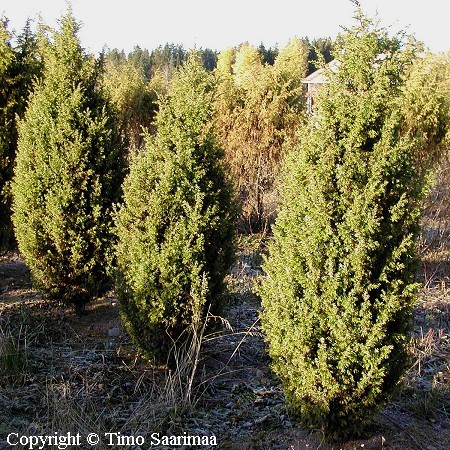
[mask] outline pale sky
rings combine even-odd
[[[350,0],[270,0],[123,0],[72,0],[74,15],[83,24],[79,36],[83,47],[92,52],[98,53],[104,45],[129,51],[136,45],[151,50],[166,43],[183,44],[186,50],[195,46],[220,50],[247,41],[255,46],[262,42],[266,47],[283,46],[291,37],[335,37],[341,29],[341,25],[347,26],[351,24],[354,7]],[[373,17],[377,10],[382,26],[391,26],[393,32],[406,28],[434,52],[450,50],[450,0],[361,0],[363,10]],[[9,29],[21,30],[27,18],[35,18],[39,13],[47,25],[56,26],[56,19],[66,12],[67,6],[66,0],[0,0],[0,13],[10,19]]]

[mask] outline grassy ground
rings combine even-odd
[[[193,335],[187,347],[177,349],[178,369],[174,371],[151,367],[141,358],[121,325],[114,293],[89,305],[86,315],[78,317],[68,307],[48,303],[31,285],[28,269],[17,254],[7,255],[0,260],[0,448],[11,448],[5,441],[9,433],[28,435],[80,434],[84,440],[89,433],[98,433],[103,439],[95,448],[149,448],[152,434],[216,436],[219,449],[366,449],[429,450],[450,448],[450,197],[445,179],[449,174],[447,168],[426,204],[422,227],[421,246],[420,297],[414,315],[410,340],[411,367],[400,383],[397,394],[381,412],[363,439],[337,444],[326,443],[318,432],[305,430],[290,413],[277,380],[271,372],[258,317],[260,304],[251,287],[261,274],[261,256],[266,242],[261,236],[243,237],[237,263],[227,278],[229,303],[223,318],[209,317],[218,327]],[[146,446],[109,445],[105,436],[109,432],[145,438]],[[179,448],[183,447],[153,445],[151,448]],[[82,442],[77,448],[94,448]]]

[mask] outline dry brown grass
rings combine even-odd
[[[419,292],[419,301],[414,312],[413,329],[409,344],[409,350],[412,362],[409,370],[403,380],[399,398],[396,400],[402,408],[410,413],[415,417],[433,425],[437,429],[444,427],[441,433],[442,440],[450,446],[450,278],[450,162],[445,159],[436,175],[436,181],[425,203],[421,226],[420,248],[421,264],[418,278],[422,285]]]

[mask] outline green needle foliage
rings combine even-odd
[[[38,55],[38,45],[36,36],[31,32],[29,20],[26,24],[21,34],[17,36],[16,45],[11,45],[11,39],[14,35],[7,30],[7,19],[0,19],[0,250],[11,250],[14,246],[14,234],[11,219],[11,200],[10,185],[13,175],[13,170],[17,146],[17,116],[23,117],[29,95],[35,78],[39,76],[42,68],[40,59]]]
[[[330,84],[320,93],[316,111],[301,139],[301,147],[291,152],[284,166],[280,210],[265,267],[267,277],[260,288],[263,304],[262,325],[267,337],[274,370],[282,380],[286,397],[292,408],[308,426],[322,429],[329,437],[344,438],[359,433],[394,389],[407,363],[405,347],[410,316],[415,297],[416,243],[421,200],[425,190],[427,176],[445,135],[448,121],[449,78],[442,65],[431,58],[416,59],[414,45],[403,46],[399,36],[391,38],[358,10],[357,25],[339,36],[336,53],[339,64],[337,73],[329,73]]]
[[[232,195],[221,164],[222,152],[218,147],[214,134],[212,108],[215,89],[213,76],[204,70],[197,55],[192,54],[185,65],[177,72],[172,82],[168,98],[162,102],[156,121],[158,132],[155,139],[148,137],[146,149],[132,161],[130,172],[124,184],[124,202],[117,215],[117,232],[119,240],[117,248],[118,278],[118,293],[122,316],[128,329],[148,358],[157,363],[166,363],[168,351],[173,339],[177,339],[181,332],[193,324],[199,323],[210,305],[215,309],[222,289],[223,279],[234,257],[235,210],[232,205]]]
[[[6,188],[11,176],[11,158],[14,154],[14,149],[12,148],[15,144],[12,130],[14,121],[14,111],[10,112],[12,109],[10,106],[10,92],[12,83],[10,71],[14,61],[15,54],[11,46],[10,41],[11,36],[6,27],[7,23],[5,20],[0,20],[0,81],[1,85],[0,98],[0,250],[8,248],[11,234],[9,217],[10,213],[5,193]]]
[[[94,296],[100,294],[107,286],[107,261],[113,235],[111,231],[111,205],[119,199],[123,166],[122,148],[115,130],[113,115],[100,88],[101,65],[84,53],[77,38],[78,25],[70,12],[61,21],[60,31],[54,33],[54,41],[46,47],[43,80],[38,84],[30,99],[24,119],[19,122],[19,138],[17,160],[13,185],[13,220],[19,248],[31,270],[36,283],[51,295],[75,304],[80,309]]]

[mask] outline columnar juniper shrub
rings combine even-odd
[[[281,203],[268,258],[264,266],[267,276],[259,290],[263,300],[262,326],[266,334],[274,371],[281,378],[287,400],[293,409],[307,425],[323,429],[328,436],[345,438],[361,431],[395,387],[407,362],[405,347],[410,316],[415,297],[416,243],[421,200],[424,193],[428,171],[445,134],[448,121],[448,79],[442,71],[435,71],[431,59],[417,59],[414,45],[403,45],[399,36],[391,38],[358,10],[357,26],[344,32],[337,41],[336,57],[339,63],[337,73],[329,73],[330,84],[319,95],[315,112],[302,136],[300,147],[291,153],[284,166],[281,193]]]
[[[129,175],[124,182],[124,202],[118,212],[116,224],[118,237],[117,256],[118,269],[117,284],[121,313],[127,328],[148,358],[157,363],[166,363],[168,351],[173,339],[177,339],[184,329],[195,323],[199,324],[210,304],[214,310],[222,290],[223,278],[234,258],[234,238],[235,210],[232,204],[232,195],[221,164],[222,152],[218,147],[214,134],[212,105],[215,89],[213,76],[204,70],[198,57],[194,53],[173,78],[168,98],[162,101],[156,122],[158,132],[155,138],[148,137],[146,148],[132,160]]]
[[[15,45],[11,44],[13,33],[8,32],[6,19],[0,18],[0,25],[0,153],[0,251],[13,249],[15,245],[13,226],[11,219],[11,200],[10,184],[13,177],[13,171],[17,146],[17,117],[23,117],[26,107],[27,101],[35,79],[39,76],[42,68],[40,59],[38,55],[38,45],[36,36],[31,32],[30,21],[27,21],[22,33],[17,36]]]
[[[18,152],[13,183],[13,220],[18,246],[31,270],[35,282],[52,296],[66,300],[80,309],[94,296],[101,293],[108,286],[107,262],[113,236],[111,213],[112,203],[119,200],[123,168],[122,147],[114,127],[113,115],[100,88],[101,66],[91,57],[84,53],[77,38],[78,25],[70,12],[61,21],[61,30],[54,33],[54,40],[46,49],[43,79],[37,85],[31,97],[23,120],[19,122]]]

